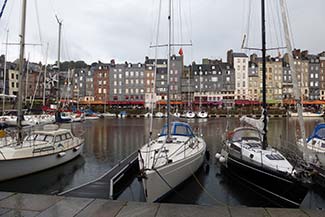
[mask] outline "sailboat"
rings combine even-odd
[[[57,166],[71,160],[79,155],[82,151],[84,144],[84,140],[73,135],[70,129],[61,129],[56,125],[45,125],[43,129],[31,132],[29,135],[25,136],[27,132],[23,132],[22,123],[22,119],[23,115],[22,110],[22,85],[19,85],[18,98],[17,132],[15,133],[17,139],[12,140],[15,142],[6,146],[0,147],[0,166],[1,172],[0,177],[0,181],[2,181],[26,175]],[[22,0],[22,18],[20,40],[20,46],[19,79],[19,84],[22,84],[22,79],[24,63],[25,33],[26,5],[27,0]]]
[[[189,124],[182,122],[171,122],[170,105],[170,83],[169,78],[171,54],[171,0],[169,0],[169,14],[168,19],[169,27],[167,73],[167,122],[158,137],[154,139],[150,138],[148,143],[141,147],[138,153],[138,161],[141,174],[144,193],[147,202],[152,202],[160,200],[165,195],[192,175],[202,164],[204,159],[206,148],[206,144],[204,140],[194,134]]]
[[[318,112],[316,113],[314,112],[305,111],[302,113],[303,117],[316,118],[320,118],[324,116],[324,112]],[[291,117],[298,117],[298,113],[296,112],[288,111],[288,115]]]
[[[304,198],[307,193],[307,189],[301,185],[300,181],[296,177],[297,174],[295,169],[287,159],[277,150],[269,146],[267,139],[267,125],[268,121],[266,99],[266,46],[265,23],[265,0],[262,0],[262,73],[262,79],[263,107],[261,119],[257,120],[243,116],[240,121],[251,126],[243,126],[227,133],[227,137],[222,147],[221,153],[217,153],[216,156],[225,172],[250,185],[255,190],[267,195],[272,201],[280,206],[291,207],[299,207]]]

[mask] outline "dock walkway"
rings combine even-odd
[[[176,204],[143,203],[139,202],[126,202],[100,199],[80,198],[57,196],[42,195],[2,192],[0,192],[0,217],[20,216],[29,217],[103,217],[101,216],[110,217],[176,217],[180,216],[185,217],[272,217],[325,217],[325,211],[316,210],[296,209],[270,208],[229,207],[219,206],[186,205]]]
[[[94,180],[66,191],[59,194],[59,196],[67,196],[87,198],[113,199],[114,199],[114,191],[113,187],[114,187],[116,183],[127,177],[126,174],[132,172],[136,170],[136,166],[138,166],[137,161],[137,151],[136,151],[123,160],[121,161],[108,171],[100,177]]]

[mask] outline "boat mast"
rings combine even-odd
[[[5,97],[6,83],[7,61],[8,41],[8,36],[9,30],[7,30],[6,39],[5,57],[4,60],[4,68],[3,83],[3,100],[2,111],[2,115],[4,115],[5,111]]]
[[[24,70],[24,58],[25,44],[26,16],[26,8],[27,0],[23,0],[22,3],[22,16],[21,25],[20,44],[20,49],[19,66],[18,85],[19,86],[18,95],[18,111],[17,116],[18,136],[18,144],[21,144],[22,140],[22,116],[23,118],[22,109],[22,93],[23,91],[22,78]]]
[[[166,139],[167,143],[170,139],[170,67],[171,49],[171,13],[172,5],[171,7],[172,0],[169,0],[169,6],[168,23],[169,27],[168,28],[168,52],[167,69],[167,141]]]
[[[56,19],[59,25],[58,40],[58,61],[57,66],[58,70],[57,77],[57,103],[59,103],[60,95],[59,97],[60,89],[60,60],[61,44],[61,36],[62,24],[62,20],[59,20],[59,19],[56,14]]]
[[[261,0],[261,5],[262,29],[262,97],[263,103],[262,101],[263,111],[263,119],[264,123],[263,130],[263,141],[262,148],[265,149],[267,148],[267,112],[266,93],[266,38],[265,19],[265,0]]]
[[[47,69],[47,65],[48,53],[49,43],[47,43],[46,55],[45,60],[45,65],[44,74],[43,93],[43,106],[45,106],[45,102],[46,88],[46,83]]]

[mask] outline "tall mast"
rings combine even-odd
[[[59,25],[58,40],[58,61],[57,65],[58,69],[57,80],[57,102],[59,102],[60,96],[59,97],[60,89],[60,60],[61,44],[61,36],[62,24],[62,20],[58,20],[60,19],[56,16],[56,19]]]
[[[5,98],[6,82],[7,66],[7,56],[8,40],[8,36],[9,30],[7,30],[6,39],[5,57],[4,62],[4,68],[3,83],[3,102],[2,111],[2,115],[4,115],[5,107]]]
[[[262,104],[263,108],[263,113],[264,119],[263,117],[264,122],[263,133],[263,141],[262,148],[265,149],[266,149],[267,145],[267,113],[266,94],[266,38],[265,19],[265,0],[261,0],[261,5],[262,29],[262,95],[263,100]]]
[[[26,77],[25,86],[25,90],[24,103],[26,107],[27,104],[27,100],[28,96],[27,92],[28,94],[28,83],[29,77],[30,61],[30,53],[28,53],[27,63],[26,72]]]
[[[19,71],[18,80],[18,84],[19,88],[18,93],[18,112],[17,116],[18,136],[18,144],[20,144],[22,140],[22,131],[21,133],[22,127],[22,115],[23,117],[22,110],[22,94],[23,90],[22,85],[22,78],[24,70],[24,59],[25,41],[25,37],[26,17],[26,8],[27,0],[23,0],[22,3],[22,16],[21,25],[20,44]]]
[[[169,141],[170,137],[170,68],[171,50],[171,13],[172,5],[171,7],[172,0],[169,0],[169,6],[168,23],[169,27],[168,28],[168,52],[167,69],[167,141]]]

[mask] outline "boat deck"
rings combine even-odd
[[[130,174],[133,174],[139,171],[138,166],[137,155],[138,157],[138,152],[136,151],[120,162],[100,177],[94,180],[89,182],[82,185],[66,191],[59,194],[59,196],[66,196],[92,198],[110,199],[114,199],[116,195],[114,195],[115,190],[115,186],[120,187],[120,183],[127,180],[128,177],[130,177]]]
[[[136,216],[147,217],[170,217],[177,216],[196,217],[203,216],[208,217],[212,216],[225,217],[277,217],[318,217],[325,216],[325,211],[319,210],[294,209],[274,208],[260,208],[238,207],[216,206],[187,205],[175,204],[144,203],[136,202],[126,202],[100,199],[82,198],[42,195],[0,192],[0,217],[11,216],[25,216],[32,217],[36,216],[43,217],[47,216],[54,217],[60,216],[61,217],[98,217],[102,216],[111,217],[131,217]]]

